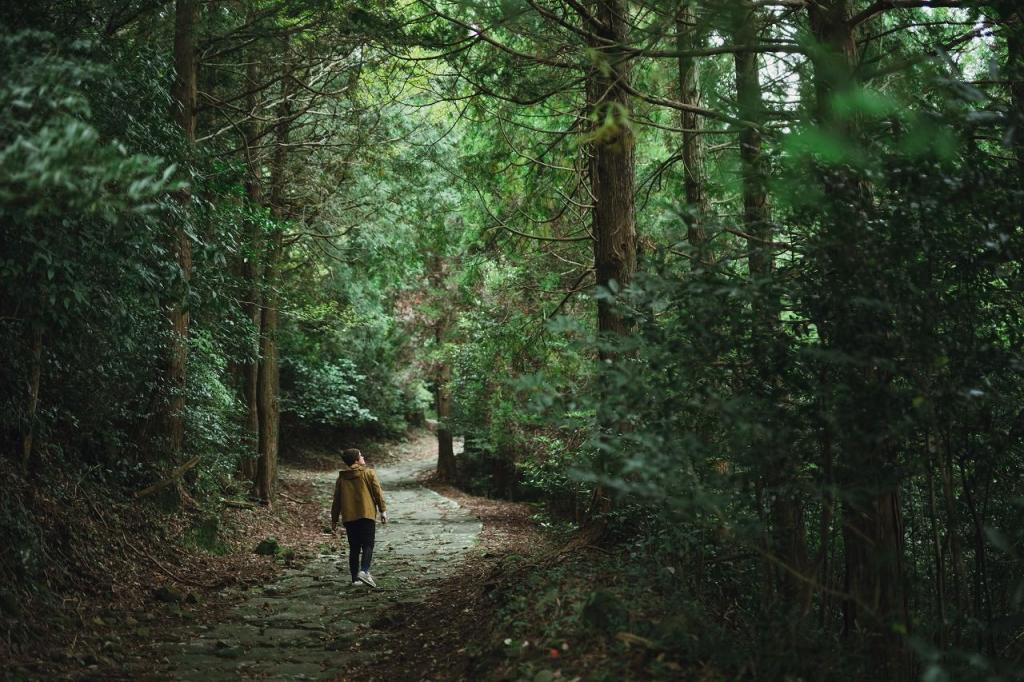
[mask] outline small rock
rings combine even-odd
[[[276,555],[280,548],[279,542],[273,537],[268,537],[260,542],[255,549],[254,552],[259,555],[270,556]]]

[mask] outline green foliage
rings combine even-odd
[[[227,362],[222,349],[217,345],[208,331],[200,329],[189,338],[189,371],[186,392],[186,429],[190,436],[189,453],[201,456],[202,464],[199,468],[195,488],[203,498],[216,494],[232,480],[238,469],[239,460],[249,455],[243,447],[244,433],[241,427],[245,408],[236,395],[224,382]]]
[[[301,360],[287,360],[285,364],[288,380],[293,388],[282,407],[300,420],[328,427],[359,427],[371,425],[378,420],[373,414],[361,406],[356,396],[367,377],[356,373],[355,365],[350,361],[342,360],[313,367],[303,364]]]
[[[8,76],[0,85],[0,106],[12,114],[4,118],[0,132],[0,217],[26,226],[31,222],[55,220],[73,213],[76,219],[95,218],[108,223],[121,221],[133,214],[154,210],[156,201],[180,184],[170,181],[176,167],[146,154],[132,153],[118,141],[103,138],[97,130],[93,108],[82,87],[112,80],[112,70],[93,60],[88,44],[75,44],[63,54],[53,35],[29,31],[0,37],[0,66]],[[53,279],[52,266],[47,277]]]

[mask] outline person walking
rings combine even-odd
[[[343,450],[342,459],[347,467],[340,470],[335,487],[332,506],[331,527],[334,532],[340,515],[347,535],[349,547],[349,565],[353,585],[364,584],[376,588],[376,584],[370,573],[375,535],[376,513],[379,509],[381,522],[387,524],[386,505],[380,483],[374,471],[368,467],[360,451],[354,448]]]

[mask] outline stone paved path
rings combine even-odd
[[[242,602],[223,614],[218,623],[196,632],[185,633],[180,642],[168,645],[169,679],[205,681],[243,679],[289,680],[302,679],[345,679],[340,671],[358,659],[390,654],[376,647],[371,637],[355,637],[356,627],[375,622],[391,605],[418,602],[430,589],[431,580],[445,576],[455,560],[474,543],[482,527],[479,521],[455,503],[417,484],[417,477],[435,464],[433,458],[411,458],[407,449],[406,457],[394,464],[377,469],[389,507],[389,525],[378,524],[373,573],[380,589],[350,585],[346,556],[326,551],[301,568],[290,570],[274,583],[248,590]],[[336,472],[316,476],[317,497],[329,507]]]

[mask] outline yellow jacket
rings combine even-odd
[[[362,518],[375,519],[377,508],[381,512],[386,512],[386,507],[381,486],[375,472],[359,463],[347,468],[340,470],[335,487],[332,508],[332,523],[336,524],[340,515],[343,522],[351,522]]]

